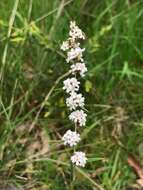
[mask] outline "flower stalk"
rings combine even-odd
[[[83,77],[84,77],[86,72],[87,72],[87,68],[84,62],[83,55],[84,50],[85,52],[85,48],[81,48],[80,46],[80,42],[81,40],[85,40],[85,35],[80,28],[76,25],[75,21],[71,21],[70,24],[69,38],[65,41],[63,42],[61,46],[61,50],[65,51],[67,56],[66,59],[66,63],[71,64],[70,67],[69,71],[71,74],[71,76],[67,78],[67,79],[63,81],[63,89],[66,93],[68,96],[66,99],[66,104],[70,111],[69,118],[74,124],[74,131],[70,130],[67,130],[65,134],[64,134],[62,138],[64,145],[69,145],[67,146],[73,147],[73,154],[71,157],[71,189],[73,189],[74,173],[74,168],[76,164],[76,166],[85,167],[87,160],[87,158],[84,152],[80,151],[76,151],[76,146],[80,141],[81,140],[80,135],[77,131],[79,131],[79,128],[86,125],[86,121],[87,115],[84,111],[85,101],[85,99],[81,93],[79,93],[80,87],[80,81],[76,78]]]

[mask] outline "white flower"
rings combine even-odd
[[[63,83],[64,83],[64,85],[63,89],[66,90],[67,93],[71,93],[79,90],[79,85],[80,83],[76,78],[72,77],[74,78],[70,78],[66,79]]]
[[[72,48],[71,48],[69,52],[67,54],[67,60],[66,58],[67,63],[76,58],[81,61],[83,61],[83,60],[82,56],[83,58],[82,52],[86,51],[85,50],[85,48],[81,49],[81,48],[77,46],[78,47]]]
[[[70,130],[68,130],[64,135],[62,138],[62,140],[63,140],[65,145],[69,145],[71,147],[76,145],[80,140],[80,135],[77,133]]]
[[[69,49],[69,42],[68,41],[64,41],[61,46],[61,50],[65,51]]]
[[[70,21],[70,29],[74,28],[76,26],[76,22],[74,21]]]
[[[77,166],[85,167],[85,165],[87,161],[87,157],[86,157],[84,152],[78,151],[79,152],[75,152],[73,156],[71,156],[71,159],[72,163],[73,163]]]
[[[79,124],[79,126],[85,126],[87,114],[82,111],[84,110],[75,110],[77,111],[73,111],[69,116],[69,119],[75,123]]]
[[[71,36],[71,37],[76,39],[77,38],[81,39],[85,39],[85,36],[81,29],[76,25],[75,21],[71,21],[70,24],[70,29],[69,36]]]
[[[83,107],[84,105],[84,96],[83,98],[82,94],[78,94],[74,92],[70,94],[72,95],[70,97],[66,99],[66,103],[70,110],[74,110],[78,107]]]
[[[87,73],[87,66],[86,68],[85,63],[79,63],[81,62],[71,65],[71,71],[74,75],[78,70],[80,74],[82,77],[84,77],[85,73],[86,71]]]

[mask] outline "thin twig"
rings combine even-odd
[[[34,127],[37,122],[38,119],[41,112],[49,98],[57,85],[63,78],[67,77],[70,73],[69,71],[67,72],[61,76],[56,80],[54,84],[50,90],[41,104],[39,109],[35,117],[35,118],[32,123],[30,127],[30,130]]]

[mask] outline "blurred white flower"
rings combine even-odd
[[[66,60],[68,64],[71,60],[72,60],[76,58],[80,61],[84,61],[83,60],[82,56],[83,58],[82,52],[86,51],[85,50],[85,48],[81,49],[81,48],[77,46],[77,47],[69,49],[71,50],[67,52],[67,59]]]
[[[86,157],[84,152],[78,151],[79,152],[75,152],[73,156],[71,156],[71,159],[72,163],[73,163],[77,166],[85,167],[85,165],[87,161],[87,157]]]
[[[85,76],[85,72],[87,72],[87,66],[86,68],[85,63],[79,63],[81,62],[74,64],[71,65],[71,72],[74,74],[78,71],[83,78]]]
[[[70,21],[70,29],[74,28],[76,26],[76,22],[74,21]]]
[[[69,42],[68,41],[64,41],[61,46],[61,50],[65,51],[69,49]]]
[[[76,25],[75,21],[71,21],[70,24],[70,29],[69,36],[71,36],[71,37],[76,39],[77,38],[81,39],[85,39],[85,36],[81,29]]]
[[[73,111],[69,116],[69,119],[75,123],[79,124],[79,126],[85,126],[87,114],[83,112],[85,111],[82,110],[75,110],[77,111]]]
[[[71,147],[76,145],[80,140],[80,135],[76,132],[74,130],[74,132],[70,130],[68,130],[64,135],[62,138],[62,140],[63,140],[65,145],[69,145]]]
[[[70,93],[75,92],[79,90],[79,85],[80,83],[76,78],[72,77],[74,78],[70,78],[66,79],[63,83],[64,83],[64,85],[63,89],[66,90],[67,93]]]
[[[66,99],[66,103],[70,110],[74,110],[78,107],[82,107],[80,108],[84,107],[84,100],[85,98],[81,95],[83,94],[78,94],[74,92],[70,94],[72,95],[70,97]]]

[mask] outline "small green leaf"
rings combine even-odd
[[[86,80],[85,85],[85,91],[88,92],[92,89],[92,82],[88,80]]]
[[[59,102],[59,106],[62,107],[65,105],[63,96],[62,98],[60,98]]]
[[[20,43],[18,42],[23,42],[24,40],[24,38],[22,37],[14,37],[16,38],[12,38],[11,41],[11,42]]]
[[[99,33],[100,36],[102,36],[108,32],[112,29],[112,25],[108,25],[103,27],[102,27],[101,31]]]
[[[50,115],[50,112],[46,112],[44,115],[45,119],[46,118]]]

